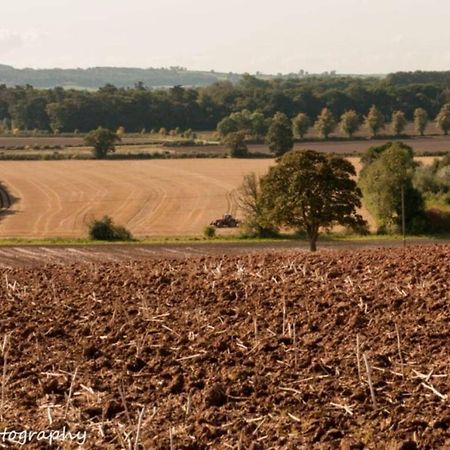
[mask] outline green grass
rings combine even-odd
[[[23,246],[88,246],[129,245],[152,244],[156,245],[167,244],[181,244],[198,245],[228,243],[234,244],[261,243],[270,243],[294,241],[307,241],[306,236],[302,235],[284,234],[277,238],[248,238],[237,235],[220,236],[210,239],[199,236],[149,237],[143,238],[137,238],[132,241],[96,241],[85,238],[44,238],[40,239],[24,238],[10,238],[0,239],[0,246],[14,246],[18,245]],[[346,242],[395,241],[400,241],[404,238],[400,235],[379,235],[373,234],[362,236],[362,235],[339,233],[326,233],[319,236],[319,242],[329,241]],[[432,239],[450,239],[450,233],[448,234],[407,236],[407,240],[425,241]]]

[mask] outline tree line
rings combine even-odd
[[[231,156],[236,157],[245,157],[248,153],[246,142],[247,137],[258,139],[264,138],[270,149],[276,156],[280,156],[293,148],[295,136],[303,140],[312,125],[325,140],[337,127],[350,138],[364,125],[374,138],[386,125],[384,117],[376,106],[372,105],[366,116],[361,117],[355,110],[350,110],[343,113],[338,121],[328,108],[324,108],[313,122],[304,112],[298,114],[291,120],[283,112],[277,112],[272,118],[266,119],[262,113],[245,110],[231,114],[219,122],[217,129],[223,138],[224,143],[229,147]],[[404,111],[396,111],[392,113],[390,126],[392,134],[398,137],[402,135],[408,123]],[[450,103],[443,105],[434,120],[437,128],[447,135],[450,128]],[[414,112],[414,126],[417,133],[423,135],[430,119],[427,112],[422,108],[417,108]]]
[[[93,92],[59,88],[47,89],[38,89],[28,86],[8,87],[0,84],[0,120],[4,132],[16,128],[22,130],[46,130],[50,132],[87,132],[100,126],[111,129],[123,127],[130,133],[162,128],[173,129],[214,130],[220,121],[231,114],[246,110],[270,119],[279,111],[291,119],[302,112],[310,118],[316,118],[325,107],[334,117],[339,118],[349,110],[362,117],[375,104],[383,117],[390,118],[395,111],[402,111],[406,120],[414,120],[414,112],[419,108],[423,109],[430,118],[436,117],[443,105],[450,103],[450,81],[443,76],[433,83],[399,83],[390,79],[345,77],[313,77],[264,80],[245,74],[237,84],[222,80],[209,86],[190,88],[176,86],[172,88],[155,90],[147,88],[141,83],[132,88],[118,88],[112,85],[107,85]]]
[[[446,211],[450,202],[450,153],[441,159],[437,159],[428,167],[414,161],[412,148],[401,142],[389,142],[382,145],[369,148],[362,157],[363,167],[356,182],[356,168],[347,160],[332,154],[326,154],[308,150],[292,150],[282,155],[263,177],[258,177],[253,173],[245,175],[240,191],[240,206],[245,216],[244,235],[264,237],[277,235],[280,230],[287,228],[296,232],[305,233],[310,243],[310,250],[316,250],[319,233],[338,224],[363,235],[369,232],[367,223],[358,212],[363,201],[377,223],[377,234],[401,233],[404,224],[406,233],[416,234],[448,232],[450,228],[450,215]],[[443,209],[426,207],[430,203],[442,205]]]

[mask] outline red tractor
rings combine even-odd
[[[225,214],[222,218],[214,220],[214,221],[209,224],[217,228],[234,228],[239,226],[240,222],[236,219],[230,214]]]

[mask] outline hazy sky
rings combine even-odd
[[[244,72],[287,73],[303,69],[313,72],[336,70],[340,73],[383,73],[400,70],[450,70],[450,0],[173,0],[2,0],[0,28],[0,63],[23,67],[84,67],[105,65],[142,67],[183,66],[192,69]]]

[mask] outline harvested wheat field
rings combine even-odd
[[[135,236],[192,235],[199,234],[210,221],[228,212],[236,213],[236,190],[245,174],[252,171],[264,174],[272,160],[206,160],[134,161],[75,161],[33,162],[0,162],[0,178],[12,195],[19,199],[0,223],[0,237],[78,237],[86,235],[88,223],[94,218],[110,215],[114,220],[130,229]]]
[[[185,236],[201,234],[204,227],[214,219],[228,212],[238,216],[237,192],[244,175],[252,171],[261,174],[265,173],[274,160],[199,159],[192,160],[126,161],[58,161],[0,162],[0,180],[15,200],[0,220],[0,237],[21,237],[32,238],[55,237],[86,237],[88,223],[93,219],[109,214],[116,222],[128,227],[135,236]],[[359,171],[359,158],[349,158]],[[428,163],[433,158],[427,157],[419,159]],[[363,210],[363,215],[370,221],[369,213]]]
[[[450,351],[448,344],[450,316],[450,246],[424,246],[410,248],[349,251],[325,251],[317,254],[293,253],[139,261],[124,263],[84,263],[5,269],[0,281],[0,324],[2,375],[1,422],[7,429],[58,430],[62,428],[85,435],[85,449],[307,449],[450,449]],[[33,441],[26,448],[50,448],[46,443]]]

